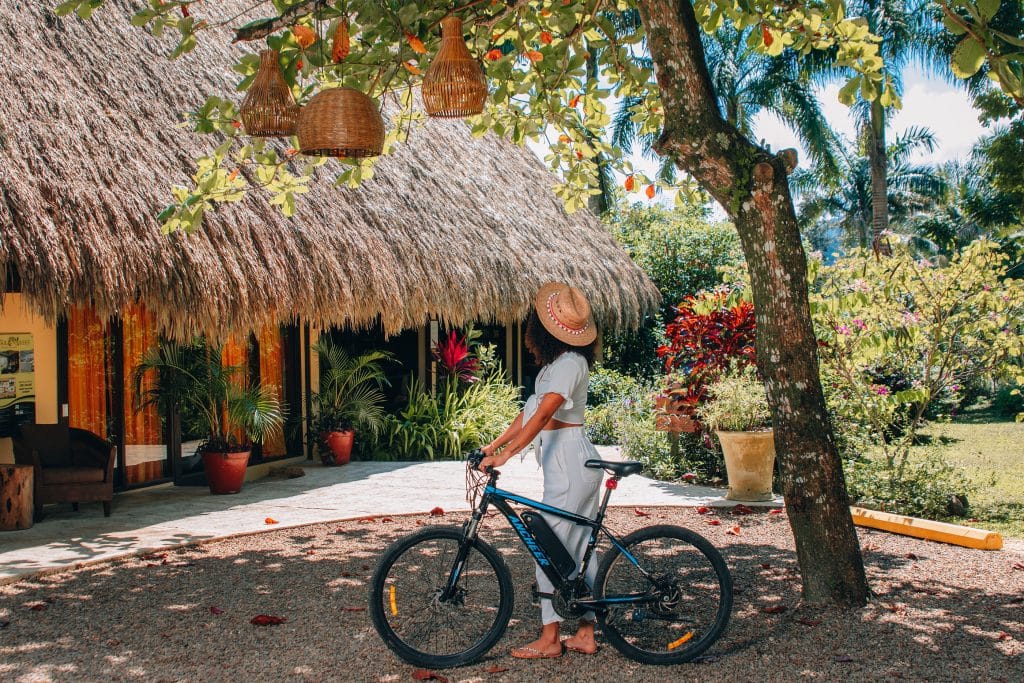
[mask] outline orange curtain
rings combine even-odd
[[[143,482],[163,477],[166,448],[159,448],[163,443],[163,432],[159,412],[155,405],[138,412],[132,377],[135,369],[144,354],[160,342],[152,316],[140,304],[122,310],[123,359],[125,420],[126,474],[128,483]],[[144,379],[142,390],[150,389],[156,380],[151,374]]]
[[[106,384],[107,374],[106,332],[104,323],[91,308],[77,307],[70,310],[67,317],[68,331],[68,383],[69,425],[89,431],[108,439],[108,418]]]
[[[259,347],[259,368],[261,385],[271,389],[283,406],[284,402],[284,357],[281,331],[279,325],[269,325],[260,329],[257,333],[257,339]],[[276,457],[286,455],[286,447],[282,430],[269,439],[263,445],[263,457]]]

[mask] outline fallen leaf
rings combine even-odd
[[[37,611],[38,612],[47,610],[48,605],[45,603],[37,603],[30,606],[29,609],[33,611]]]
[[[216,606],[210,606],[209,610],[211,614],[216,615],[218,615],[223,614],[224,610]]]
[[[716,526],[721,524],[721,521],[717,519],[708,519],[706,520],[705,520],[707,524]]]
[[[540,31],[540,40],[543,44],[547,45],[553,43],[553,37],[551,33],[547,31]]]
[[[343,534],[347,533],[346,529],[340,527],[335,530],[336,535],[337,534]]]
[[[652,199],[655,197],[656,192],[656,188],[654,184],[647,185],[645,192],[647,198]]]
[[[1023,563],[1018,562],[1014,564],[1012,568],[1015,570],[1019,570],[1024,571],[1024,563]]]
[[[308,549],[306,552],[307,555],[313,555],[315,554],[315,550],[313,549]]]
[[[786,611],[788,606],[781,604],[765,607],[760,610],[764,613],[769,614],[778,614]]]
[[[309,47],[315,42],[317,37],[315,32],[309,27],[302,25],[294,25],[291,30],[300,48],[305,49]]]
[[[820,619],[801,618],[797,618],[796,621],[801,624],[811,627],[817,626],[821,623]]]
[[[487,673],[500,673],[508,671],[508,667],[504,667],[499,665],[493,665],[484,670]]]
[[[644,517],[649,516],[649,513],[648,513],[644,511],[639,508],[635,508],[633,513],[637,516]]]
[[[411,33],[406,32],[406,38],[411,49],[418,54],[426,54],[427,51],[421,39]]]
[[[364,612],[367,608],[364,606],[346,606],[341,608],[343,612]]]
[[[912,552],[909,552],[905,555],[906,559],[915,560],[920,560],[919,556]]]
[[[710,512],[710,508],[706,506],[700,506],[696,508],[697,515],[698,514],[706,514]]]
[[[1012,640],[1014,636],[1004,631],[1000,631],[997,636],[997,640],[1002,641]]]
[[[107,646],[114,647],[120,645],[121,641],[116,639],[110,639],[106,641]]]
[[[278,521],[270,517],[268,517],[264,519],[265,524],[269,525],[278,524]]]
[[[784,510],[780,508],[774,508],[770,510],[769,510],[768,514],[771,515],[782,515],[784,512]]]
[[[427,524],[422,520],[416,520],[415,523],[418,526],[424,526]]]
[[[734,535],[738,536],[741,532],[741,528],[739,525],[735,525],[727,529],[725,533],[730,535]]]
[[[351,577],[352,575],[350,572],[344,571],[339,574],[343,577]]]
[[[759,565],[761,569],[769,569],[771,568],[771,564],[769,563],[762,563]]]
[[[254,617],[249,622],[254,625],[261,626],[279,625],[285,623],[288,619],[285,617],[275,616],[263,614],[259,614]]]
[[[358,518],[357,518],[356,522],[363,523],[367,523],[375,521],[376,517],[374,516],[366,516]]]
[[[732,508],[731,513],[735,515],[747,515],[752,513],[754,511],[749,507],[742,504],[737,504]]]
[[[686,482],[690,482],[694,481],[697,477],[696,473],[689,472],[683,474],[681,478]]]
[[[392,523],[395,521],[390,517],[382,517],[380,520],[381,523]]]
[[[838,655],[834,657],[834,662],[841,663],[849,663],[855,661],[853,657],[843,654],[845,655]]]
[[[537,63],[543,60],[544,57],[543,54],[538,51],[534,50],[528,50],[524,54],[528,60],[534,63]]]
[[[448,679],[445,677],[435,672],[424,669],[417,669],[412,674],[413,679],[421,681],[438,681],[441,683],[448,683]]]
[[[444,516],[445,512],[443,508],[439,507],[436,507],[429,511],[430,516]]]

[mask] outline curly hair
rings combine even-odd
[[[596,354],[597,340],[585,346],[574,346],[566,343],[552,336],[541,322],[535,310],[531,310],[527,320],[524,335],[524,344],[540,367],[551,363],[564,352],[571,351],[581,354],[587,362],[588,366],[593,366]]]

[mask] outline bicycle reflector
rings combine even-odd
[[[605,485],[607,489],[612,490],[616,490],[618,481],[613,477],[611,477],[606,480]]]

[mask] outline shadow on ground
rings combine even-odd
[[[368,581],[379,554],[389,541],[429,523],[460,524],[465,515],[449,514],[442,517],[397,517],[300,527],[152,555],[0,587],[0,649],[0,679],[47,678],[66,680],[260,679],[409,681],[413,668],[397,660],[380,642],[365,610]],[[528,662],[507,657],[509,647],[533,638],[538,616],[527,595],[534,568],[502,520],[490,518],[481,534],[501,550],[515,577],[517,590],[514,617],[503,640],[477,664],[444,673],[452,681],[481,680],[696,680],[885,679],[1020,680],[1024,675],[1024,572],[1013,568],[1023,558],[1003,552],[984,553],[866,531],[860,534],[875,598],[865,610],[823,611],[799,607],[800,578],[785,517],[758,513],[737,518],[721,511],[718,526],[693,510],[648,508],[641,517],[632,508],[612,510],[609,524],[621,534],[649,524],[681,523],[707,536],[725,554],[736,584],[735,610],[727,633],[700,663],[665,668],[643,666],[624,658],[603,642],[597,656],[569,655],[562,659]],[[288,618],[283,625],[262,628],[249,623],[257,613]],[[738,524],[739,536],[725,533]]]

